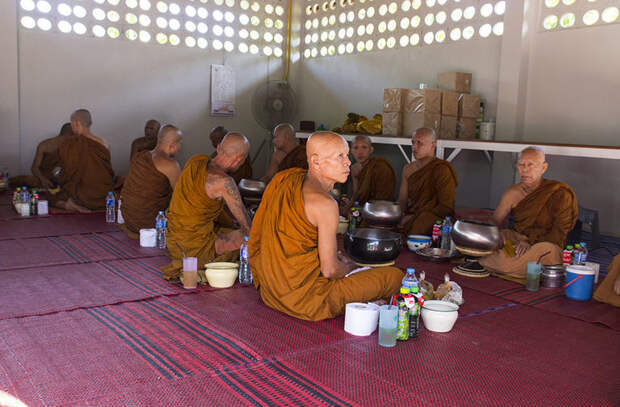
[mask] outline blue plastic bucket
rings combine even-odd
[[[590,267],[579,265],[571,265],[566,268],[565,295],[573,300],[586,301],[591,299],[592,295],[595,275],[595,271]]]

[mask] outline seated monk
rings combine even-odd
[[[348,144],[340,135],[330,132],[317,132],[310,137],[307,144],[309,170],[295,168],[278,173],[268,185],[254,218],[249,240],[249,256],[255,284],[265,305],[297,318],[308,320],[320,320],[342,315],[348,302],[364,302],[389,298],[400,286],[404,274],[396,267],[379,267],[344,277],[357,267],[353,261],[337,251],[338,205],[329,193],[336,182],[345,182],[349,173]]]
[[[213,159],[203,155],[195,155],[187,162],[175,187],[167,214],[168,223],[167,236],[167,246],[172,262],[162,268],[164,278],[170,280],[177,279],[182,271],[183,254],[180,248],[184,251],[186,256],[198,258],[199,272],[199,281],[205,281],[203,264],[215,261],[237,261],[239,254],[239,249],[244,236],[248,236],[251,223],[249,215],[244,206],[236,184],[229,174],[238,169],[248,155],[249,142],[241,133],[229,132],[217,147],[217,156]],[[225,228],[231,226],[229,218],[222,216],[225,203],[242,229],[235,230]]]
[[[620,307],[620,254],[617,254],[607,269],[607,275],[606,277],[596,290],[593,297],[597,301],[610,304],[616,307]]]
[[[416,130],[412,138],[412,147],[415,160],[403,167],[400,190],[398,199],[404,213],[400,225],[404,234],[414,234],[431,235],[433,226],[437,220],[442,220],[449,215],[454,218],[455,192],[458,181],[455,171],[451,163],[435,157],[436,139],[436,134],[433,129],[424,127]]]
[[[277,172],[292,168],[297,168],[308,169],[306,153],[306,146],[299,144],[295,136],[295,129],[290,123],[282,123],[275,127],[273,135],[273,142],[275,149],[266,175],[261,178],[262,181],[269,182]]]
[[[89,212],[93,210],[101,210],[105,209],[107,193],[115,189],[114,174],[111,163],[109,146],[105,141],[91,133],[90,128],[92,124],[92,120],[90,112],[84,109],[78,109],[71,116],[71,126],[73,131],[77,136],[66,139],[58,149],[61,170],[60,177],[60,192],[49,196],[50,204],[70,211]]]
[[[12,177],[9,181],[10,185],[17,187],[22,186],[27,186],[31,188],[42,188],[46,189],[53,188],[56,184],[55,178],[53,172],[55,169],[60,167],[60,160],[58,154],[58,149],[63,142],[74,135],[70,123],[65,123],[62,127],[58,136],[44,140],[37,146],[36,154],[31,167],[32,175],[20,176]]]
[[[502,229],[501,232],[505,242],[504,248],[480,259],[480,264],[489,270],[518,280],[525,278],[528,262],[536,262],[541,255],[550,252],[540,260],[543,265],[562,263],[562,249],[565,245],[568,232],[574,227],[578,214],[577,200],[574,192],[569,186],[557,181],[541,178],[548,167],[543,150],[533,147],[528,147],[521,152],[518,159],[517,169],[521,182],[510,187],[503,195],[493,215],[493,221],[499,226],[511,212],[513,220],[513,229]]]
[[[129,173],[126,178],[121,193],[122,204],[121,209],[125,224],[119,225],[131,238],[138,238],[140,229],[155,228],[155,219],[159,211],[167,210],[176,183],[181,173],[180,166],[174,158],[181,146],[182,140],[181,131],[173,125],[166,125],[161,130],[158,136],[158,142],[154,150],[138,152],[132,159]]]
[[[351,205],[357,202],[362,206],[367,202],[373,200],[383,200],[392,201],[394,197],[394,192],[396,181],[395,173],[390,163],[386,159],[378,157],[370,157],[374,150],[372,143],[369,137],[365,135],[357,135],[353,141],[351,152],[356,161],[351,167],[351,175],[353,186],[353,192],[352,197],[348,205],[344,208],[343,213],[348,214]]]
[[[240,167],[230,175],[235,181],[238,184],[241,179],[252,179],[253,174],[253,170],[251,164],[250,156],[248,155]],[[210,131],[209,137],[213,146],[216,150],[211,156],[212,159],[217,156],[217,147],[221,142],[224,137],[229,131],[222,126],[217,126]]]
[[[158,134],[160,130],[161,124],[157,120],[151,119],[146,122],[144,132],[144,137],[141,137],[134,140],[131,145],[130,163],[136,153],[143,151],[150,151],[154,149],[158,141]]]

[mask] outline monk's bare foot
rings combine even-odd
[[[70,198],[68,200],[64,202],[64,207],[66,210],[78,212],[83,213],[89,213],[92,211],[87,208],[77,204]],[[59,206],[61,206],[61,204],[59,201]]]
[[[375,304],[379,306],[384,305],[389,303],[383,299],[379,299],[377,300],[369,302]]]

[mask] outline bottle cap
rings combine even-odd
[[[434,223],[437,225],[441,225],[441,222],[442,221],[438,220]]]
[[[581,242],[581,246],[584,247],[586,247],[586,242]]]
[[[576,243],[574,247],[577,248],[581,247],[579,243],[577,243],[577,245]]]
[[[407,268],[407,274],[414,273],[415,273],[415,268]]]
[[[160,210],[159,213],[161,215],[165,214],[164,213],[164,211]]]
[[[573,249],[573,246],[572,245],[568,245],[566,248],[566,249],[571,250]]]
[[[415,285],[411,288],[411,292],[414,293],[414,294],[419,292],[419,287],[416,285]]]
[[[403,294],[408,294],[409,292],[409,288],[404,286],[400,288],[400,293]]]
[[[244,236],[244,241],[247,241],[245,242],[249,241],[249,237],[248,236]]]

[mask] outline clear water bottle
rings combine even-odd
[[[250,285],[253,283],[253,279],[252,274],[249,263],[249,252],[248,245],[249,237],[245,236],[240,248],[240,257],[239,280],[240,284],[245,285]]]
[[[413,268],[407,268],[406,273],[406,274],[403,279],[401,285],[402,287],[406,287],[410,289],[415,286],[418,286],[418,281],[415,274],[415,269]]]
[[[121,210],[122,201],[120,197],[118,201],[117,219],[117,223],[119,224],[123,224],[125,223],[124,220]]]
[[[115,223],[116,219],[116,211],[115,198],[113,192],[110,191],[107,196],[106,199],[106,222],[109,223]]]
[[[585,264],[587,260],[588,253],[585,242],[581,242],[576,244],[572,254],[572,264],[577,265],[585,265]]]
[[[156,231],[157,247],[161,249],[166,249],[166,239],[167,223],[167,219],[163,211],[159,211],[158,216],[157,214],[155,225],[156,223]]]
[[[588,253],[586,242],[581,242],[582,253],[581,254],[580,264],[585,265],[586,261],[587,261]]]
[[[440,248],[446,250],[451,251],[452,249],[451,233],[452,227],[452,222],[450,217],[446,217],[441,229],[441,243]]]

